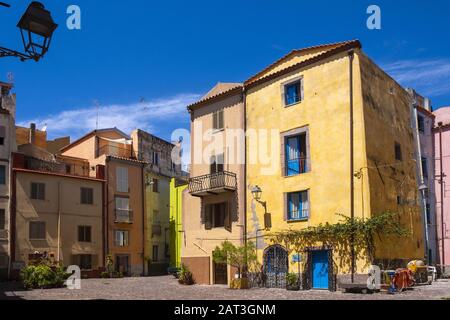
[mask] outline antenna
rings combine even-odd
[[[99,122],[99,112],[100,102],[99,104],[98,100],[94,100],[94,104],[96,105],[96,131],[98,130]]]

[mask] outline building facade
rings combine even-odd
[[[437,237],[439,257],[439,264],[446,275],[450,274],[450,186],[450,106],[433,111],[436,117],[435,122],[434,137],[435,153],[436,161],[435,165],[436,171],[436,198],[437,203],[436,207],[437,217]]]
[[[244,105],[242,91],[242,84],[230,84],[220,83],[198,102],[188,107],[191,117],[191,166],[189,184],[189,193],[185,193],[183,199],[183,215],[182,215],[184,238],[181,250],[181,262],[187,266],[192,272],[196,282],[200,284],[227,284],[234,277],[234,273],[229,266],[214,263],[212,257],[213,251],[227,239],[236,245],[242,245],[245,220],[244,199],[245,192],[244,173],[245,165],[244,143],[243,139],[239,139],[239,133],[244,133]]]
[[[172,154],[176,146],[169,142],[148,133],[142,130],[135,130],[131,135],[133,143],[133,148],[136,152],[138,159],[146,163],[144,171],[145,179],[145,212],[146,218],[145,222],[146,226],[145,250],[146,266],[146,274],[151,275],[159,275],[166,274],[169,266],[171,257],[170,252],[171,229],[170,218],[170,187],[171,179],[181,175],[181,165],[172,160]]]
[[[36,157],[37,153],[46,154],[42,149],[33,153],[28,152],[32,147],[26,148],[27,152],[21,152],[19,146],[19,153],[13,153],[12,168],[12,204],[11,208],[12,230],[11,242],[12,246],[11,257],[12,261],[11,270],[12,277],[17,277],[20,269],[35,260],[45,257],[66,267],[70,265],[78,265],[85,274],[98,277],[104,266],[103,260],[103,223],[104,203],[103,192],[104,188],[103,167],[97,167],[98,177],[89,177],[89,163],[82,159],[57,159],[48,153],[45,158]]]
[[[113,128],[93,131],[60,150],[62,156],[69,157],[80,157],[88,160],[90,164],[90,176],[96,176],[96,166],[101,165],[105,166],[106,191],[105,192],[106,206],[104,239],[106,256],[112,256],[115,270],[127,276],[139,276],[144,274],[146,266],[144,252],[146,232],[145,223],[144,182],[144,168],[146,163],[139,160],[133,148],[131,137],[117,129]]]
[[[170,268],[181,268],[181,249],[183,245],[184,234],[182,217],[183,205],[183,198],[185,197],[184,193],[188,192],[188,182],[186,179],[176,178],[172,178],[170,185]]]
[[[7,83],[0,82],[0,279],[7,278],[10,270],[10,239],[11,235],[10,228],[11,224],[10,213],[11,201],[10,178],[11,166],[10,168],[11,158],[11,153],[16,151],[17,147],[14,139],[15,133],[16,99],[16,95],[11,93],[12,85]]]

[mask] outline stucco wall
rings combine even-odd
[[[72,264],[72,255],[89,254],[95,256],[93,260],[93,268],[103,266],[102,216],[102,183],[89,180],[32,173],[17,172],[17,192],[16,233],[17,237],[16,244],[16,261],[28,262],[28,255],[33,254],[37,251],[41,253],[54,253],[56,260],[58,256],[58,212],[60,212],[60,225],[61,231],[60,246],[60,260],[66,266]],[[46,223],[46,240],[29,240],[29,221],[41,221]],[[45,183],[45,200],[31,200],[31,182],[40,183]],[[78,243],[78,226],[92,226],[92,243]],[[81,205],[81,187],[92,188],[94,191],[94,205]]]

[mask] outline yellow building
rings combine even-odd
[[[336,224],[341,218],[337,213],[350,217],[354,207],[354,217],[367,218],[387,211],[400,213],[402,224],[412,233],[407,239],[383,239],[376,246],[375,261],[357,260],[357,273],[366,274],[369,264],[377,263],[385,267],[406,266],[406,262],[414,258],[423,258],[423,230],[418,201],[418,189],[416,183],[414,155],[414,143],[411,126],[411,107],[408,93],[364,54],[358,40],[293,51],[245,82],[246,93],[247,153],[247,185],[260,187],[272,220],[272,229],[259,235],[294,229],[302,229],[322,223]],[[303,269],[311,288],[324,289],[332,287],[336,276],[350,273],[350,265],[340,266],[339,253],[318,244],[318,248],[311,248],[302,255]],[[268,273],[274,270],[284,272],[297,270],[297,263],[292,270],[292,257],[286,260],[287,250],[279,245],[272,246],[267,237],[258,241],[258,257]],[[255,236],[264,219],[264,211],[247,192],[247,214],[249,236]],[[255,152],[266,146],[271,151],[269,164],[260,164],[267,159],[255,158]],[[249,132],[259,132],[273,129],[273,134],[261,135],[256,140]]]
[[[272,242],[274,233],[291,230],[300,230],[326,223],[333,224],[340,222],[343,216],[365,219],[387,212],[399,213],[401,223],[409,232],[409,236],[401,239],[381,235],[375,246],[374,261],[362,257],[355,262],[354,273],[367,276],[368,267],[373,263],[385,268],[405,267],[410,259],[423,258],[424,251],[423,230],[414,158],[414,141],[411,127],[412,103],[408,93],[364,54],[358,40],[294,50],[242,84],[219,84],[200,101],[188,107],[191,114],[192,166],[189,193],[183,204],[183,223],[186,243],[182,249],[182,262],[188,265],[200,283],[215,283],[216,266],[211,262],[211,255],[216,245],[227,239],[241,245],[245,240],[256,241],[259,262],[267,274],[269,284],[276,286],[285,286],[285,273],[301,271],[307,287],[321,289],[334,289],[337,281],[346,281],[351,271],[351,264],[342,260],[336,248],[326,247],[319,243],[298,255],[292,254],[284,245]],[[210,210],[208,206],[233,198],[236,194],[239,200],[238,213],[245,208],[244,219],[238,214],[230,234],[222,224],[213,229],[205,218]],[[245,162],[236,161],[233,142],[228,139],[220,139],[220,135],[237,134],[239,130],[244,130],[245,154]],[[238,182],[231,188],[227,187],[225,175],[231,173]],[[257,202],[251,191],[260,189],[261,198]],[[216,177],[220,177],[220,183],[216,183]]]

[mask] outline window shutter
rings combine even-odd
[[[81,242],[84,240],[84,236],[83,227],[79,226],[78,229],[78,241]]]
[[[300,96],[301,100],[299,101],[304,101],[304,80],[303,77],[300,81]]]
[[[213,114],[213,129],[216,130],[218,129],[218,114],[219,113],[215,112]]]
[[[287,157],[286,148],[285,137],[282,137],[281,140],[281,173],[284,178],[286,175],[286,161]]]
[[[39,199],[41,200],[45,200],[46,199],[45,192],[45,184],[41,184],[39,185],[40,187],[40,195]]]
[[[85,241],[90,243],[92,240],[92,229],[89,225],[87,228],[86,226],[86,232],[85,230],[86,236],[86,237]]]
[[[212,228],[212,219],[213,211],[212,213],[213,207],[212,205],[206,205],[205,208],[205,229],[207,230],[211,230]]]
[[[218,129],[224,129],[224,110],[220,110],[218,114]]]
[[[232,220],[231,207],[229,202],[227,202],[224,204],[225,216],[225,229],[229,232],[231,233],[232,231]]]
[[[284,196],[284,202],[283,200],[284,206],[284,216],[283,214],[284,221],[288,221],[289,204],[288,199],[288,194],[284,193],[283,198]]]
[[[99,267],[99,260],[98,255],[91,255],[91,266],[93,270],[98,269]]]
[[[224,172],[224,154],[222,154],[217,156],[217,172]]]

